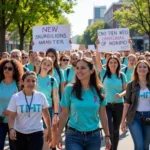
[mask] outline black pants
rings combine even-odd
[[[29,134],[24,134],[17,132],[17,140],[15,140],[13,141],[15,150],[42,150],[43,144],[43,131],[38,131],[40,132],[37,132]]]
[[[122,117],[123,107],[123,103],[119,103],[117,104],[108,104],[106,107],[107,114],[109,127],[109,131],[111,136],[111,140],[112,146],[111,150],[117,150],[119,139],[119,135],[120,125]]]
[[[5,139],[8,132],[9,135],[9,132],[8,123],[0,123],[0,150],[3,150],[5,145]],[[9,137],[9,144],[10,150],[14,150],[12,142]]]

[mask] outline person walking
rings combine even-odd
[[[126,130],[126,125],[128,125],[134,144],[134,149],[137,150],[149,150],[150,142],[150,66],[146,60],[142,60],[138,62],[136,66],[133,74],[133,78],[131,82],[127,85],[127,89],[126,94],[124,107],[122,119],[121,128],[124,133]]]
[[[47,127],[48,131],[48,133],[46,139],[49,142],[51,142],[51,125],[50,116],[48,110],[49,105],[48,104],[46,97],[41,93],[36,91],[35,89],[37,82],[37,77],[35,73],[33,72],[27,72],[23,75],[22,79],[22,83],[23,89],[19,92],[13,95],[8,106],[7,110],[9,111],[8,120],[9,127],[10,137],[13,142],[15,150],[42,150],[43,144],[43,124],[42,117],[43,117]]]
[[[99,73],[99,76],[104,86],[105,93],[105,97],[107,101],[107,104],[106,109],[108,118],[109,130],[111,137],[112,146],[111,150],[117,150],[118,145],[119,141],[119,133],[121,120],[122,116],[124,99],[123,97],[125,96],[126,90],[126,84],[127,82],[125,74],[121,72],[120,62],[119,61],[117,57],[113,55],[109,58],[106,65],[106,69],[102,67],[102,63],[101,63],[99,54],[98,50],[98,46],[97,44],[96,55],[96,66]]]
[[[87,58],[83,58],[77,62],[76,70],[75,81],[73,84],[69,84],[67,85],[63,94],[61,102],[62,110],[60,117],[59,126],[57,136],[57,145],[59,149],[63,148],[61,146],[62,142],[61,135],[69,117],[69,120],[67,126],[65,145],[66,150],[99,150],[101,145],[100,131],[99,127],[99,123],[100,119],[105,133],[106,148],[110,149],[111,146],[110,141],[110,136],[108,126],[107,117],[105,109],[106,102],[103,96],[103,89],[93,64],[91,60]]]
[[[5,59],[1,61],[0,62],[0,98],[0,150],[4,150],[5,140],[7,133],[9,134],[8,121],[8,113],[7,108],[9,103],[12,96],[13,95],[17,92],[18,92],[20,88],[19,83],[23,74],[23,68],[21,63],[19,63],[19,61],[12,59]],[[9,137],[9,142],[10,150],[13,150],[13,146]]]

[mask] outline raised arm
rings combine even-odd
[[[97,38],[96,45],[96,66],[98,70],[98,72],[101,72],[102,70],[102,66],[100,54],[98,51],[99,40]]]

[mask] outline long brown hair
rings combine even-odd
[[[111,78],[111,74],[112,74],[109,67],[109,63],[111,59],[115,59],[117,61],[118,65],[117,69],[116,70],[116,74],[119,79],[120,77],[120,71],[121,67],[120,63],[118,59],[115,55],[112,55],[108,60],[107,64],[106,65],[106,76],[108,76],[108,78]]]
[[[145,60],[141,60],[139,61],[138,61],[135,67],[135,69],[133,73],[132,80],[134,82],[140,81],[139,80],[139,76],[137,72],[137,69],[140,63],[142,63],[146,64],[148,68],[148,72],[146,77],[147,83],[150,83],[150,67],[149,63]]]
[[[93,60],[91,60],[88,58],[85,57],[83,58],[79,60],[78,60],[77,64],[79,61],[85,61],[83,62],[87,63],[88,66],[90,70],[94,70],[95,71],[91,74],[90,79],[90,83],[89,83],[90,85],[91,90],[93,88],[95,89],[97,93],[100,98],[101,101],[103,101],[104,97],[102,93],[102,84],[99,79],[98,75],[94,67],[94,65],[92,61]],[[74,95],[76,97],[80,100],[82,100],[82,86],[81,82],[78,78],[76,74],[75,77],[75,82],[73,83],[73,87],[72,92]],[[93,89],[92,91],[94,92]]]

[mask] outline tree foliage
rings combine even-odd
[[[18,29],[20,37],[20,49],[24,49],[23,48],[24,39],[28,32],[31,31],[32,26],[39,24],[41,25],[46,24],[51,24],[62,22],[67,20],[62,16],[62,13],[71,13],[72,11],[73,4],[68,2],[64,2],[63,0],[22,0],[20,3],[19,8],[17,12],[14,20],[14,24],[17,24]]]
[[[108,28],[108,27],[105,23],[104,21],[96,21],[95,23],[88,27],[87,28],[84,32],[84,34],[79,36],[78,35],[77,42],[79,44],[85,44],[86,46],[91,44],[95,44],[95,42],[98,36],[98,30]]]
[[[21,0],[1,0],[0,3],[0,52],[6,51],[5,50],[5,37],[6,31],[8,27],[13,20],[15,14],[16,14],[20,1]]]
[[[149,37],[149,42],[150,40],[150,0],[126,0],[132,2],[132,4],[129,9],[129,6],[124,6],[119,10],[114,13],[115,19],[119,21],[120,21],[122,27],[129,27],[130,29],[134,29],[138,30],[139,33],[144,34],[146,33]]]

